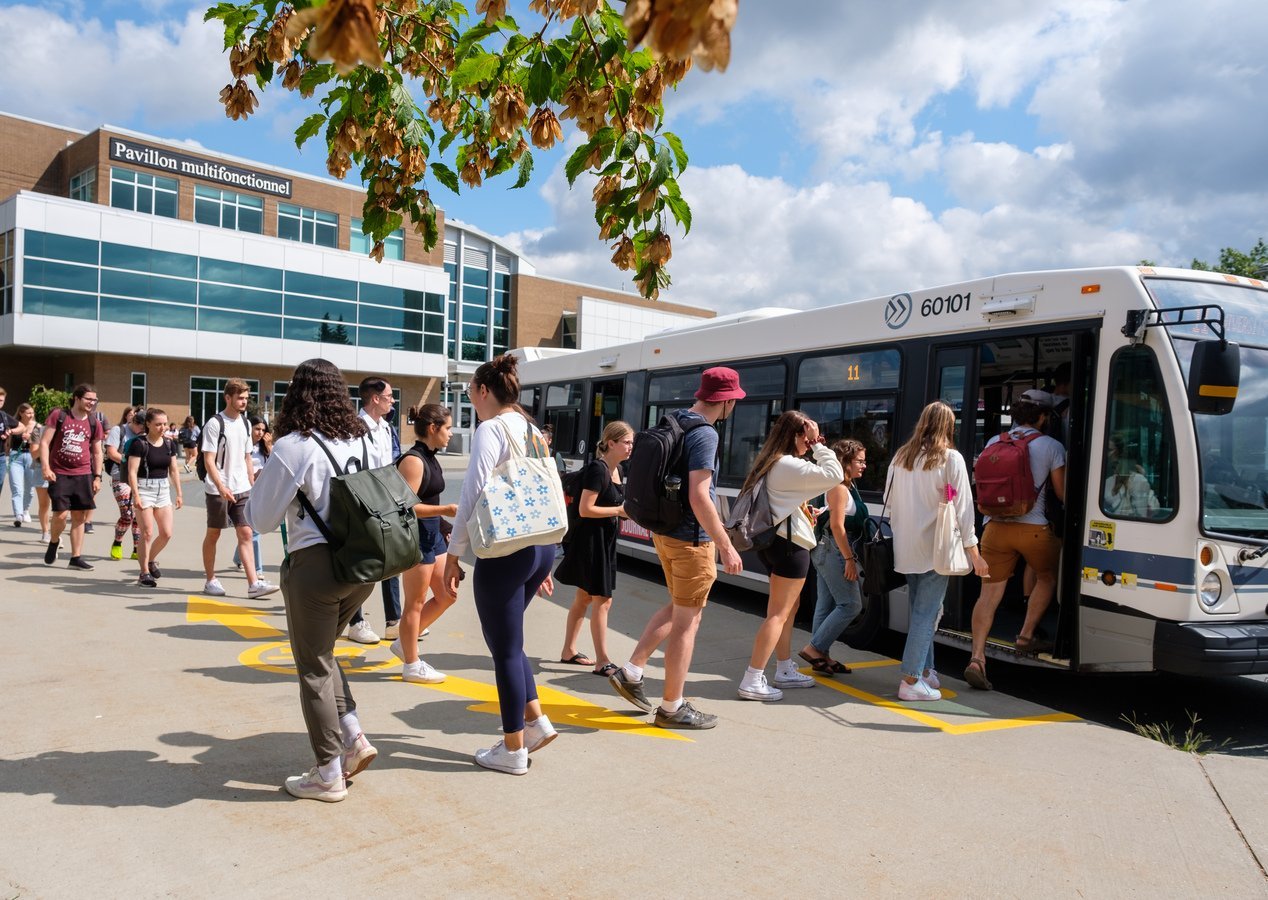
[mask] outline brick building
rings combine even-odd
[[[404,228],[388,239],[383,263],[373,261],[360,226],[361,188],[263,163],[192,149],[182,143],[105,126],[89,133],[0,113],[0,380],[14,406],[38,383],[65,389],[81,380],[94,383],[112,421],[128,402],[162,406],[176,422],[189,413],[201,421],[216,410],[225,378],[244,377],[257,389],[259,406],[271,414],[279,408],[294,364],[320,355],[341,366],[353,386],[369,373],[388,377],[406,407],[423,398],[455,407],[460,425],[470,426],[470,412],[459,389],[476,365],[513,346],[595,347],[714,315],[711,311],[644,300],[640,296],[539,276],[531,262],[479,229],[440,217],[441,241],[429,252],[415,232]]]

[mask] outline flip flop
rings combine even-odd
[[[560,658],[558,662],[565,664],[583,666],[593,666],[595,661],[581,653],[577,653],[569,658]]]
[[[615,673],[619,667],[612,663],[608,663],[596,670],[592,670],[592,674],[606,678]]]
[[[803,651],[798,654],[803,660],[809,663],[815,672],[821,674],[831,677],[836,670],[833,667],[833,661],[826,657],[812,657]],[[850,671],[847,667],[845,671]]]

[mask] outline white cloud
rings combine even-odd
[[[220,86],[228,81],[227,63],[223,55],[223,37],[215,23],[202,22],[202,7],[189,8],[183,18],[141,23],[124,20],[109,22],[77,15],[73,7],[66,11],[21,5],[0,7],[0,33],[8,35],[5,64],[0,72],[0,91],[6,111],[89,129],[103,123],[128,124],[160,131],[225,115],[217,97]]]

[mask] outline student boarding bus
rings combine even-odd
[[[643,341],[588,351],[521,350],[522,405],[555,430],[555,448],[572,468],[591,458],[604,425],[617,417],[645,429],[670,409],[690,406],[702,369],[719,364],[738,369],[746,396],[720,428],[718,492],[722,510],[738,490],[773,421],[784,410],[798,408],[816,420],[828,439],[856,438],[867,448],[868,468],[859,485],[873,515],[880,516],[887,464],[928,402],[941,398],[957,412],[957,447],[971,464],[991,437],[1010,427],[1010,404],[1030,387],[1067,395],[1058,435],[1067,446],[1066,497],[1051,523],[1064,545],[1056,598],[1041,627],[1055,645],[1050,653],[1024,657],[1011,644],[1024,611],[1020,565],[987,647],[992,658],[1079,671],[1159,671],[1212,675],[1268,673],[1268,282],[1191,270],[1127,267],[1010,274],[798,312],[764,311],[656,334]],[[884,628],[905,632],[908,617],[905,587],[870,597],[843,639],[863,647]],[[936,639],[942,644],[969,647],[971,614],[981,583],[971,576],[952,579]],[[619,544],[620,552],[655,559],[648,534],[625,520]],[[729,580],[765,589],[765,572],[755,557],[745,557],[745,573]]]

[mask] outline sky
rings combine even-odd
[[[670,128],[682,137],[692,162],[679,181],[694,213],[690,235],[675,234],[671,286],[660,299],[729,313],[760,307],[807,308],[1027,269],[1138,263],[1187,266],[1194,257],[1214,263],[1224,246],[1246,250],[1268,233],[1268,4],[1258,0],[924,0],[779,3],[745,0],[734,29],[732,61],[726,73],[693,71],[666,100]],[[292,134],[313,104],[275,85],[260,93],[260,110],[246,123],[227,120],[217,94],[229,78],[221,31],[201,19],[208,4],[175,0],[46,0],[37,5],[0,1],[0,27],[8,57],[0,75],[0,110],[88,130],[106,123],[308,173],[326,175],[319,139],[297,151]],[[510,191],[513,176],[455,196],[437,183],[431,193],[447,215],[502,238],[547,275],[606,287],[633,289],[598,236],[586,177],[570,190],[562,172],[568,146],[538,153],[532,183]]]

